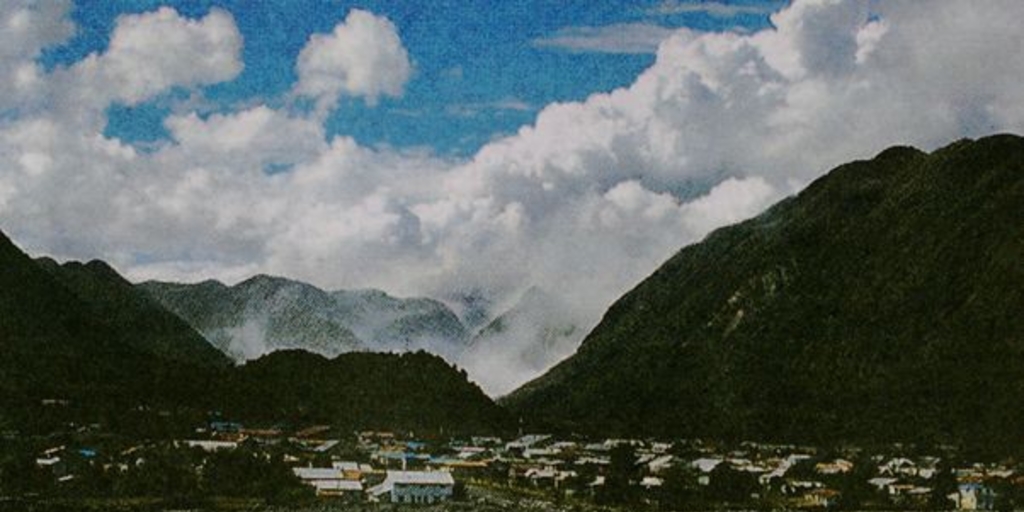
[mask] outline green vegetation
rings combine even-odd
[[[462,433],[501,432],[509,423],[506,413],[495,404],[475,385],[469,382],[464,371],[457,371],[441,358],[422,351],[402,354],[348,353],[331,360],[308,352],[295,350],[275,352],[238,368],[225,383],[222,399],[223,410],[229,417],[264,423],[283,422],[294,425],[325,423],[348,429],[412,430],[427,436]]]

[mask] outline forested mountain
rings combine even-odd
[[[844,164],[754,219],[715,231],[701,242],[685,248],[611,307],[574,356],[506,398],[516,415],[552,426],[623,435],[704,436],[817,442],[847,440],[914,440],[1020,444],[1024,418],[1024,272],[1024,139],[1004,134],[975,141],[964,140],[929,154],[905,146],[888,149],[873,159]]]

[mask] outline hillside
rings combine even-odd
[[[163,404],[192,400],[199,406],[222,358],[211,351],[210,361],[201,365],[182,362],[192,358],[192,350],[203,350],[197,346],[169,345],[172,341],[198,342],[191,331],[173,332],[166,317],[140,318],[129,312],[124,316],[110,316],[101,304],[109,300],[116,302],[126,296],[101,297],[102,292],[84,297],[79,295],[86,287],[74,285],[78,293],[53,274],[52,264],[33,261],[0,232],[0,353],[0,423],[30,424],[39,419],[36,409],[42,399],[55,398],[69,400],[79,411],[88,411],[86,418],[94,420],[106,417],[112,412],[140,403]],[[97,290],[106,290],[121,278],[115,275],[98,279]],[[152,333],[129,330],[133,322],[137,325],[165,327]],[[112,272],[105,266],[102,273]]]
[[[1020,444],[1024,415],[1019,406],[1024,393],[1024,138],[1006,135],[955,143],[929,155],[907,147],[890,148],[871,160],[845,164],[755,219],[716,231],[699,243],[685,248],[611,307],[574,356],[512,394],[504,401],[518,415],[553,426],[635,436],[644,434],[825,442],[848,440],[897,440],[948,441],[1006,446]]]
[[[49,258],[40,258],[35,261],[88,307],[92,317],[101,319],[116,332],[120,342],[164,359],[203,366],[224,367],[231,365],[231,361],[179,317],[168,311],[147,295],[139,291],[105,262],[94,260],[84,264],[72,261],[60,264]]]
[[[327,292],[308,284],[278,277],[258,275],[231,287],[212,280],[197,284],[182,284],[151,281],[138,285],[140,289],[188,322],[216,346],[237,361],[251,360],[275,350],[302,349],[329,357],[352,351],[402,351],[426,349],[449,357],[460,352],[467,336],[465,329],[454,314],[440,302],[422,298],[400,299],[375,290]]]
[[[276,351],[237,368],[223,388],[223,410],[233,417],[249,421],[269,423],[287,421],[298,424],[325,423],[352,429],[395,429],[437,434],[499,432],[510,424],[507,415],[475,385],[469,382],[464,371],[459,371],[437,356],[422,352],[398,354],[348,353],[332,359],[302,351]]]

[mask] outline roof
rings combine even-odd
[[[640,485],[647,488],[657,487],[661,487],[664,481],[660,478],[651,476],[647,476],[642,479]]]
[[[332,468],[321,468],[297,467],[293,469],[293,473],[299,478],[303,480],[341,480],[343,476],[340,470]]]
[[[314,448],[314,451],[322,453],[328,451],[334,447],[339,444],[340,441],[336,440],[327,440],[318,446]]]
[[[232,450],[238,448],[238,443],[231,441],[201,440],[186,440],[183,441],[185,445],[191,448],[200,448],[205,451],[228,450]]]
[[[354,480],[316,480],[311,484],[319,491],[344,491],[361,492],[363,489],[361,482]]]
[[[349,461],[333,461],[332,464],[332,468],[336,470],[345,471],[359,471],[361,470],[359,462]]]
[[[708,473],[715,469],[715,468],[724,461],[722,459],[712,458],[700,458],[691,462],[691,467],[699,469],[701,472]]]
[[[446,471],[388,471],[386,479],[395,484],[416,485],[454,485],[454,479],[451,473]]]

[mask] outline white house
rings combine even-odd
[[[433,503],[450,499],[454,492],[454,478],[450,472],[442,471],[395,471],[389,470],[385,479],[382,483],[370,489],[371,497],[379,500],[389,496],[391,503]]]

